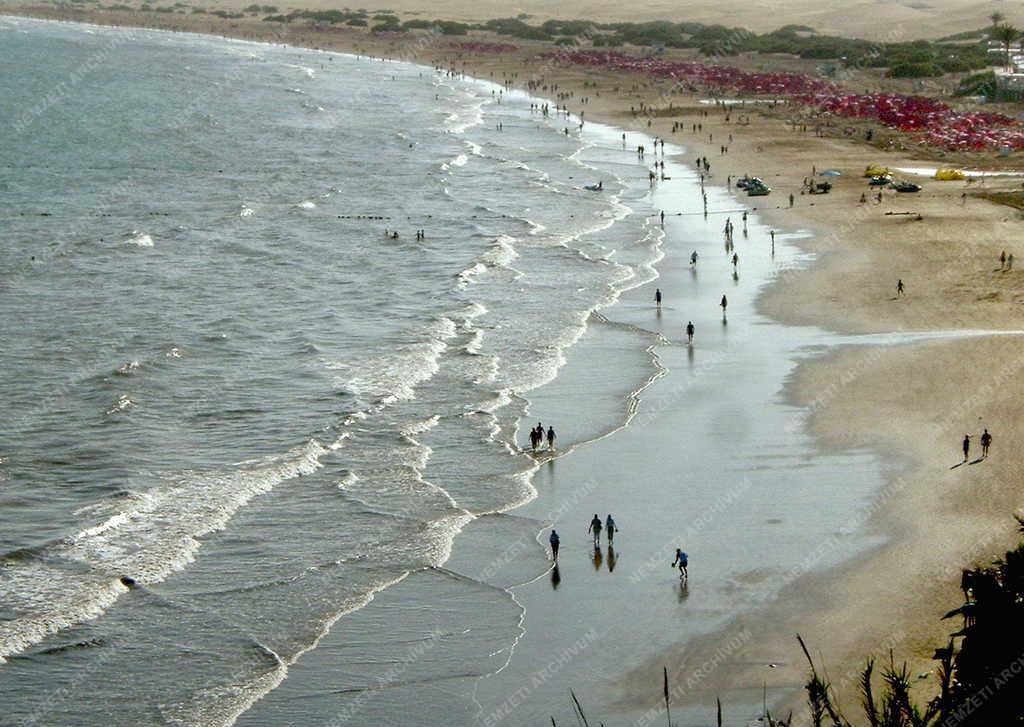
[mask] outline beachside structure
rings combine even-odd
[[[1010,44],[1008,51],[1010,64],[1007,70],[1013,73],[1024,73],[1024,43]],[[989,41],[987,52],[994,63],[996,63],[1000,66],[1004,66],[1007,53],[1007,48],[1001,43],[997,41]]]

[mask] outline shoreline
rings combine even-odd
[[[916,547],[914,557],[908,558],[895,552],[914,543],[934,546],[925,536],[935,521],[951,527],[944,513],[953,502],[976,510],[978,505],[957,491],[944,500],[924,497],[929,480],[943,473],[927,462],[945,431],[937,432],[926,445],[911,447],[888,425],[888,440],[876,432],[878,420],[862,413],[870,405],[881,406],[891,397],[893,381],[904,381],[909,370],[932,384],[950,376],[950,364],[964,369],[957,384],[945,392],[947,401],[970,396],[979,373],[1007,366],[1008,347],[989,340],[967,356],[953,342],[915,343],[882,351],[869,367],[823,406],[810,411],[806,421],[826,450],[863,446],[882,451],[887,460],[897,451],[900,463],[892,468],[910,483],[888,501],[896,512],[874,512],[870,527],[889,532],[890,540],[859,563],[850,563],[829,574],[811,574],[815,582],[804,586],[811,602],[829,601],[829,614],[817,613],[808,633],[831,633],[830,619],[865,633],[858,638],[831,642],[825,661],[851,666],[873,650],[857,651],[878,640],[877,630],[867,627],[892,616],[876,608],[869,619],[861,609],[884,601],[886,581],[879,573],[914,575],[905,571],[908,563],[916,564],[931,555],[923,574],[934,572],[935,555],[950,563],[950,549],[939,551]],[[868,214],[848,213],[838,220],[839,228],[852,223],[853,227],[823,248],[818,235],[804,243],[817,256],[812,266],[795,273],[783,270],[779,279],[759,297],[758,309],[789,325],[823,325],[831,330],[854,332],[884,332],[894,330],[944,330],[969,325],[974,328],[1020,328],[1011,308],[1017,299],[996,298],[994,305],[982,300],[969,301],[975,290],[969,285],[963,295],[963,309],[955,316],[950,315],[943,292],[916,297],[916,283],[910,282],[912,305],[883,307],[874,302],[892,283],[877,281],[878,260],[894,262],[891,277],[902,273],[907,279],[949,280],[948,288],[961,282],[942,260],[931,260],[920,250],[937,232],[919,233],[909,221],[884,219],[875,208],[867,208]],[[776,176],[784,176],[783,170],[829,154],[844,161],[834,165],[845,173],[834,193],[821,202],[844,201],[844,210],[860,210],[853,201],[861,188],[848,184],[858,168],[851,160],[883,156],[875,150],[840,149],[837,140],[797,137],[816,146],[810,151],[776,143],[780,137],[765,132],[765,123],[753,141],[736,143],[737,147],[770,139],[784,154],[777,163],[768,156],[760,157],[764,166],[777,168]],[[845,347],[801,365],[784,393],[790,401],[807,407],[856,361],[858,357]],[[957,590],[948,583],[938,584],[916,606],[905,604],[906,624],[931,619],[936,624],[908,641],[917,663],[925,663],[924,652],[943,644],[928,640],[947,630],[932,612],[946,611],[950,601],[942,599]],[[913,377],[904,384],[912,390],[905,403],[929,414],[892,410],[891,417],[902,422],[904,429],[919,431],[946,410],[931,392],[913,391]],[[797,204],[798,212],[758,209],[774,225],[789,217],[798,221],[794,228],[813,230],[838,227],[823,203],[812,208]],[[930,225],[936,219],[939,230],[964,216],[952,202],[964,185],[948,182],[951,194],[914,204]],[[970,219],[975,226],[1014,219],[1011,210],[971,199]],[[683,144],[690,153],[710,155],[717,179],[721,179],[720,165],[732,170],[731,157],[714,155],[714,145],[664,134],[662,138]],[[1005,520],[1004,536],[1014,530],[1009,511],[1000,512],[993,502],[988,509],[975,515],[971,525],[997,531],[996,522]],[[963,265],[977,262],[977,258],[994,259],[990,253],[1000,245],[999,239],[982,239]],[[1000,419],[997,450],[1011,451],[1012,412]],[[910,253],[890,249],[894,233],[921,240]],[[971,553],[981,561],[1004,550],[1008,540],[996,538],[983,552]],[[1021,286],[1002,280],[996,292],[1003,296],[1016,295]],[[572,69],[557,69],[576,81],[604,77],[601,73],[574,74]],[[1002,507],[1013,504],[1013,491],[1003,491],[997,503]],[[996,479],[1008,474],[1004,469],[983,481],[994,488]],[[614,109],[594,112],[594,120],[605,121],[604,113],[616,117]],[[621,109],[612,124],[627,129]],[[956,434],[948,431],[949,451],[954,449]],[[655,131],[664,130],[668,122],[658,117]],[[999,385],[1017,387],[1014,379],[1003,378]],[[972,532],[957,528],[958,538]]]

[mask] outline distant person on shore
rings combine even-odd
[[[964,456],[963,461],[966,462],[968,461],[970,448],[970,434],[965,434],[962,445],[963,453]]]
[[[898,279],[897,286],[897,297],[902,297],[904,292],[904,284],[902,279]]]
[[[693,251],[691,254],[690,258],[690,262],[691,266],[696,266],[698,259],[698,255],[697,251]]]
[[[688,580],[688,557],[686,553],[677,547],[675,558],[672,564],[673,567],[678,567],[681,580]]]
[[[661,309],[662,303],[662,294],[659,287],[659,289],[656,289],[655,296],[655,300],[657,308]]]
[[[980,441],[982,448],[982,457],[987,458],[989,450],[990,445],[992,441],[992,436],[986,428],[981,436]]]
[[[1005,250],[1001,252],[1000,258],[1000,270],[1005,269],[1007,257]]]
[[[614,535],[617,530],[616,524],[610,512],[607,516],[605,527],[607,531],[607,535],[609,547],[612,546]]]
[[[553,561],[557,561],[560,542],[559,536],[553,527],[549,537],[549,543],[551,548]]]
[[[738,264],[738,254],[734,253],[732,257],[732,264],[735,270]]]
[[[556,436],[553,426],[549,426],[547,433],[547,442],[549,450],[553,450]]]
[[[664,226],[665,214],[663,210],[660,213],[660,222],[662,227]]]
[[[770,233],[771,241],[773,246],[774,246],[775,240],[775,231],[771,229]]]
[[[599,548],[600,544],[600,537],[602,529],[602,522],[596,513],[595,513],[587,531],[593,535],[593,541],[595,549]]]
[[[728,303],[727,297],[724,293],[721,299],[720,306],[723,311],[723,318],[725,315]]]
[[[692,344],[695,329],[694,325],[691,320],[686,327],[686,331],[688,340],[688,344]]]
[[[538,434],[536,429],[531,429],[530,436],[530,440],[532,449],[535,453],[539,445],[539,439]]]
[[[795,200],[794,196],[791,192],[789,195],[789,206],[791,209],[794,205]]]

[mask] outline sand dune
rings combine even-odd
[[[666,0],[650,0],[642,4],[625,4],[603,0],[583,0],[571,3],[553,3],[546,0],[525,0],[512,4],[490,0],[471,2],[464,0],[393,0],[378,6],[366,6],[371,10],[386,8],[401,14],[466,21],[477,21],[528,14],[532,23],[550,19],[587,19],[605,22],[629,21],[640,22],[657,20],[690,21],[748,27],[757,32],[768,31],[790,23],[807,25],[823,33],[878,39],[890,37],[901,28],[906,38],[939,37],[987,25],[989,15],[994,11],[1002,12],[1011,22],[1024,23],[1024,10],[1018,5],[1000,0],[859,0],[848,2],[837,0],[770,0],[763,2],[700,0],[683,4]],[[334,8],[338,4],[325,0],[304,0],[293,7]],[[250,0],[222,0],[209,6],[246,7]]]

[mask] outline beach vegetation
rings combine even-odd
[[[431,23],[431,27],[435,28],[444,35],[454,35],[456,36],[467,35],[471,27],[470,25],[460,22],[436,20]]]
[[[994,97],[996,90],[996,79],[994,71],[986,71],[981,73],[970,75],[961,80],[955,92],[955,95],[962,96],[979,96]]]
[[[691,22],[674,23],[666,21],[599,23],[583,20],[548,20],[539,25],[529,24],[521,17],[489,20],[478,28],[526,40],[556,41],[560,38],[589,38],[595,47],[617,47],[628,44],[640,47],[693,48],[710,57],[743,53],[786,54],[813,60],[830,60],[847,67],[888,69],[891,76],[916,78],[940,76],[949,73],[964,73],[989,67],[991,61],[987,49],[987,33],[980,31],[969,31],[954,42],[919,40],[886,43],[818,34],[811,26],[791,24],[760,35],[745,29]]]
[[[434,24],[433,22],[425,19],[412,19],[402,23],[402,28],[408,30],[426,30],[431,28]]]

